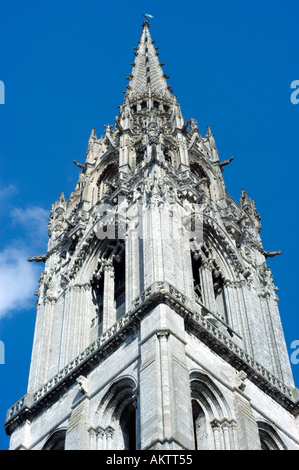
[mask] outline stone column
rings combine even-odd
[[[221,423],[222,432],[223,434],[224,446],[225,450],[231,450],[230,435],[230,431],[231,427],[229,422],[225,420]]]
[[[221,439],[221,434],[220,423],[216,419],[211,422],[211,423],[214,439],[215,450],[222,450]]]
[[[97,428],[97,432],[96,439],[97,437],[96,444],[96,450],[105,450],[106,442],[105,435],[105,431],[101,428]]]
[[[189,374],[186,363],[184,331],[184,320],[173,310],[165,304],[158,305],[147,315],[141,320],[140,355],[141,359],[140,370],[140,384],[139,401],[140,409],[141,449],[175,449],[179,450],[194,449],[194,439]]]
[[[158,343],[157,347],[158,351],[157,357],[160,366],[159,371],[161,386],[161,415],[163,434],[163,439],[167,440],[171,439],[172,435],[171,411],[170,396],[170,388],[169,365],[169,350],[168,344],[169,332],[165,331],[161,331],[156,333],[158,339]]]
[[[105,432],[106,440],[106,448],[107,450],[111,450],[112,448],[112,442],[114,431],[111,427],[108,427]]]
[[[103,332],[109,329],[116,321],[116,313],[114,297],[114,269],[112,261],[107,261],[104,265],[104,288],[103,311]]]
[[[139,276],[139,268],[138,264],[139,258],[139,243],[137,230],[133,229],[129,229],[126,239],[125,259],[126,273],[126,311],[130,310],[133,300],[140,294],[139,283],[140,285]]]

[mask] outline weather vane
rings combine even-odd
[[[155,17],[149,14],[143,14],[144,17],[147,23],[149,23],[149,19],[147,18],[153,18]]]

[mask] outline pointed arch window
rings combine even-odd
[[[125,255],[123,254],[120,261],[114,263],[115,283],[114,296],[116,312],[116,320],[120,319],[125,313],[125,307],[126,295],[125,291],[126,283],[126,274],[125,259]]]
[[[62,429],[55,431],[49,438],[46,442],[42,450],[65,450],[65,444],[66,430]]]
[[[99,179],[97,184],[98,186],[98,200],[101,200],[104,196],[111,188],[112,183],[114,178],[117,176],[118,172],[118,166],[116,162],[117,161],[110,163],[105,169],[101,175]],[[116,156],[115,159],[117,158]]]
[[[259,436],[260,438],[261,450],[282,450],[286,449],[286,447],[275,429],[267,423],[263,422],[258,422]]]
[[[136,409],[134,405],[130,403],[123,411],[120,418],[120,425],[122,433],[124,445],[124,450],[136,450]]]
[[[90,429],[91,449],[108,450],[135,450],[139,449],[139,445],[137,433],[137,416],[136,383],[131,377],[120,377],[111,385],[99,404],[97,414],[97,419],[96,428]],[[109,443],[106,436],[109,430]]]
[[[209,448],[208,442],[208,438],[207,425],[206,418],[203,410],[198,401],[193,399],[192,402],[193,427],[194,431],[195,450],[201,449],[202,450]]]
[[[235,422],[231,418],[231,412],[223,395],[210,378],[198,371],[195,371],[190,374],[191,400],[193,419],[195,449],[200,450],[230,450],[234,448],[234,432]]]
[[[191,160],[190,165],[190,170],[193,175],[199,180],[203,183],[203,188],[207,196],[209,197],[211,196],[210,189],[210,180],[206,172],[197,161]]]
[[[202,288],[202,282],[200,272],[202,265],[202,261],[200,257],[195,257],[194,252],[191,257],[192,259],[192,264],[193,282],[195,297],[200,303],[203,303]]]
[[[228,322],[228,318],[226,302],[224,288],[224,279],[216,264],[214,262],[214,268],[212,272],[213,286],[215,301],[216,312],[226,323]]]
[[[98,335],[101,335],[103,332],[103,315],[104,293],[104,280],[102,275],[99,279],[94,278],[91,283],[92,300],[95,310],[95,315],[92,326],[97,326]]]

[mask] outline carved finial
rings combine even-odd
[[[208,125],[207,128],[206,135],[208,138],[211,134],[212,135],[211,127]]]
[[[113,126],[108,124],[108,125],[103,126],[105,127],[106,135],[107,133],[110,134]]]

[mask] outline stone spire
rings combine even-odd
[[[139,44],[134,53],[136,57],[134,63],[132,63],[133,67],[132,73],[128,76],[129,82],[126,93],[125,101],[128,100],[132,103],[142,99],[150,99],[153,97],[172,102],[171,87],[167,85],[166,78],[170,78],[163,72],[162,67],[164,64],[159,61],[157,49],[154,45],[149,29],[149,22],[145,21],[143,24]]]

